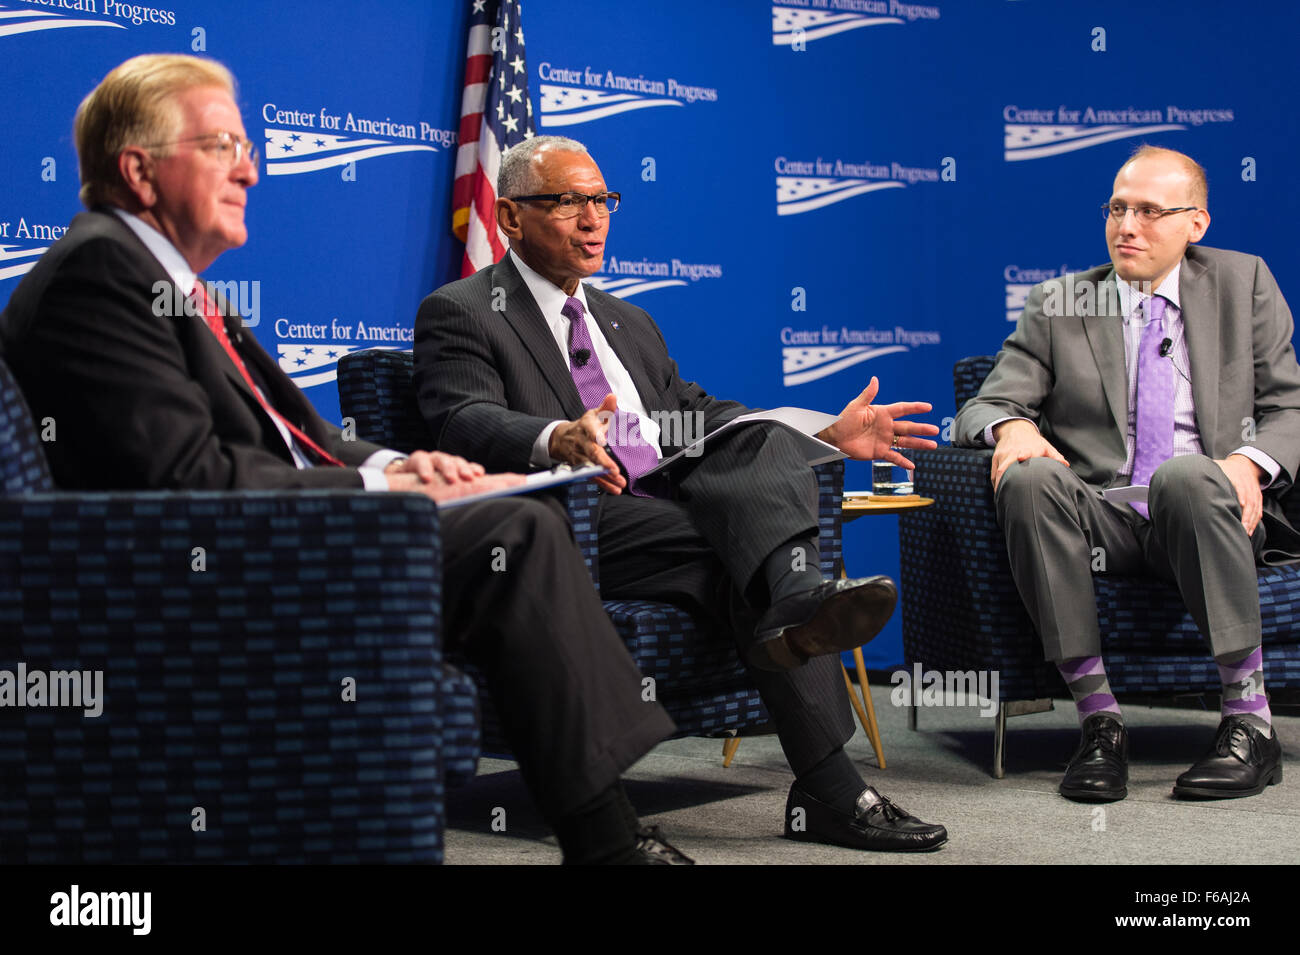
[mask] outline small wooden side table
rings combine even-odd
[[[846,524],[863,516],[895,514],[931,506],[935,499],[921,497],[917,495],[877,496],[862,492],[845,492],[842,506],[842,522]],[[847,670],[842,664],[842,671],[849,697],[875,753],[880,769],[886,769],[886,763],[867,676],[864,659],[860,646],[852,651],[858,676],[860,698],[855,692]],[[723,741],[723,765],[728,767],[739,746],[741,737],[737,736]],[[847,576],[842,563],[841,577]]]
[[[931,506],[935,499],[921,497],[917,495],[879,496],[849,492],[845,494],[842,509],[842,521],[846,524],[863,516],[895,514]],[[844,675],[850,698],[865,732],[871,743],[881,769],[887,768],[872,699],[861,647],[857,647],[852,651],[858,677],[861,702],[855,694],[846,668]],[[842,576],[846,576],[846,571],[842,567]]]

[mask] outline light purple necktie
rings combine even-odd
[[[560,311],[570,320],[569,351],[571,373],[584,407],[590,410],[598,407],[607,395],[613,392],[604,373],[585,322],[583,304],[577,299],[570,296]],[[627,471],[631,494],[647,497],[654,496],[638,487],[638,479],[658,463],[658,454],[640,434],[639,418],[636,414],[619,409],[609,423],[606,438],[607,444]]]
[[[1175,370],[1172,359],[1161,354],[1166,335],[1164,316],[1167,300],[1153,294],[1145,304],[1148,320],[1140,340],[1136,392],[1135,454],[1131,485],[1147,485],[1156,469],[1173,455],[1174,431]],[[1133,507],[1144,517],[1149,517],[1148,505],[1135,503]]]

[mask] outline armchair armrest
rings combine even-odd
[[[824,576],[831,579],[840,577],[843,565],[842,542],[842,522],[844,463],[842,459],[814,467],[819,487],[819,534],[818,545],[821,557],[821,569]]]
[[[0,860],[35,862],[275,861],[294,862],[440,861],[443,793],[440,619],[441,556],[436,508],[422,496],[351,492],[37,494],[0,498],[0,669],[102,673],[101,716],[86,716],[81,705],[0,710]]]
[[[574,535],[596,589],[599,594],[599,545],[597,527],[599,511],[599,487],[592,481],[581,481],[567,485],[566,507]]]

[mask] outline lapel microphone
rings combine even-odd
[[[590,359],[592,354],[590,350],[585,348],[581,348],[573,352],[571,356],[576,367],[580,368],[585,366]]]
[[[1167,337],[1161,342],[1159,349],[1159,356],[1163,358],[1168,356],[1172,348],[1172,339]]]

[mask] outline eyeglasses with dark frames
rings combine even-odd
[[[592,203],[597,215],[603,217],[617,210],[622,195],[618,192],[606,192],[589,195],[573,192],[540,194],[512,197],[506,197],[513,201],[520,202],[545,201],[554,203],[552,214],[558,218],[570,218],[580,215],[585,209],[588,203]]]

